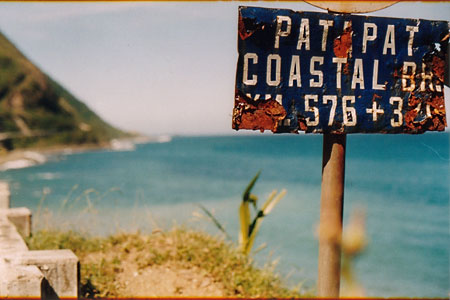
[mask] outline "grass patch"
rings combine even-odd
[[[205,233],[184,228],[176,228],[166,232],[160,231],[151,234],[135,233],[120,233],[105,238],[87,237],[75,232],[61,232],[44,230],[36,233],[26,241],[30,249],[71,249],[79,257],[81,264],[82,297],[124,297],[123,293],[126,283],[119,279],[123,270],[133,265],[137,272],[154,267],[170,264],[185,269],[200,269],[205,271],[215,282],[220,284],[224,296],[233,297],[262,297],[266,298],[279,297],[295,297],[306,296],[285,286],[278,275],[274,273],[274,265],[270,264],[263,268],[258,268],[253,265],[252,259],[244,255],[232,244],[221,239]]]

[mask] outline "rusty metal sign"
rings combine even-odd
[[[403,19],[309,12],[296,12],[284,9],[271,9],[255,7],[239,7],[238,46],[239,55],[237,69],[235,99],[232,125],[234,129],[270,130],[274,132],[353,133],[421,133],[427,131],[443,131],[446,126],[444,91],[444,74],[449,37],[449,24],[445,21],[433,21],[418,19]]]

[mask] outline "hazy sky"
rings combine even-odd
[[[156,2],[90,3],[17,3],[1,2],[0,7],[0,30],[7,35],[25,55],[89,106],[107,121],[123,129],[134,130],[149,134],[199,134],[232,133],[231,124],[237,56],[237,18],[239,5],[245,5],[284,8],[296,10],[323,11],[303,2],[227,2],[191,3],[187,2],[173,3]],[[431,3],[408,2],[395,4],[391,7],[371,14],[381,16],[450,20],[450,2],[435,2]],[[445,88],[447,112],[450,106],[449,96],[450,89]]]

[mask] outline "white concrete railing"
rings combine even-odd
[[[24,207],[18,208],[10,208],[10,196],[9,185],[4,182],[0,182],[0,297],[29,297],[45,299],[64,299],[66,298],[77,299],[79,291],[79,260],[71,250],[29,250],[22,237],[30,236],[31,232],[31,213],[29,209]]]

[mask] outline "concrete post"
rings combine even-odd
[[[41,298],[42,294],[42,289],[44,285],[44,276],[40,270],[35,266],[24,266],[12,265],[8,263],[2,262],[0,264],[0,297],[5,298],[26,298],[30,297],[37,298]]]
[[[3,181],[0,181],[0,209],[9,209],[10,207],[10,192],[8,183]]]
[[[28,247],[22,238],[13,224],[9,221],[5,215],[0,215],[0,257],[5,254],[16,253],[28,251]]]
[[[31,211],[27,208],[9,208],[10,200],[9,185],[5,182],[0,182],[0,297],[13,297],[20,298],[31,297],[45,299],[56,299],[69,298],[74,299],[78,298],[80,266],[79,261],[75,254],[70,250],[39,250],[29,251],[27,246],[22,237],[30,236],[31,232]]]
[[[76,255],[71,250],[65,249],[63,250],[35,250],[23,252],[17,255],[18,254],[5,255],[4,258],[17,265],[22,265],[26,266],[30,265],[37,266],[44,276],[48,283],[51,290],[47,289],[48,297],[53,298],[56,296],[60,298],[78,298],[79,266],[79,261]]]
[[[20,234],[24,237],[29,237],[31,234],[32,218],[32,214],[30,210],[28,208],[24,207],[20,207],[18,208],[10,208],[6,213],[6,215],[8,219],[17,229]]]

